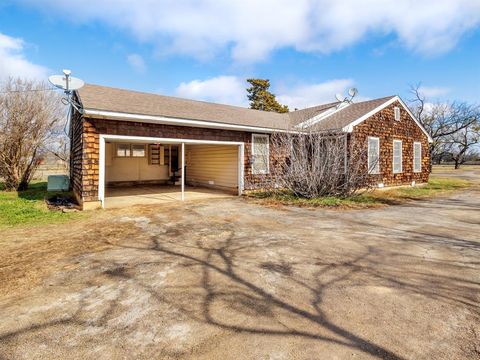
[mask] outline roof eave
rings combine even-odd
[[[192,119],[178,118],[162,116],[130,113],[126,113],[88,108],[84,108],[84,117],[91,118],[96,118],[113,120],[150,123],[170,125],[195,127],[242,131],[271,133],[276,132],[283,132],[288,131],[287,129],[253,126],[237,124],[233,124],[211,121]]]

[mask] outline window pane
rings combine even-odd
[[[374,174],[380,173],[379,172],[379,139],[373,138],[369,138],[368,141],[368,172]]]
[[[399,141],[394,141],[393,146],[393,171],[394,173],[398,173],[402,172],[402,143]]]
[[[126,157],[130,156],[130,148],[129,144],[117,144],[117,156],[120,157]]]
[[[264,173],[268,173],[269,149],[268,145],[269,141],[268,136],[255,136],[254,134],[253,139],[252,149],[253,161],[253,173],[255,174]]]
[[[260,173],[266,173],[267,171],[268,166],[267,163],[267,157],[259,155],[256,155],[254,159],[254,162],[253,167],[255,172]]]
[[[144,157],[145,155],[145,146],[140,144],[133,144],[132,147],[132,156],[135,157]]]
[[[421,144],[419,143],[414,143],[414,171],[417,172],[421,172]]]
[[[394,110],[394,116],[396,121],[400,121],[400,109],[399,107],[395,107]]]

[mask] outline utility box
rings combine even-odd
[[[68,191],[69,189],[69,177],[65,175],[50,175],[49,177],[48,175],[48,180],[47,191]]]

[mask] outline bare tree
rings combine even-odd
[[[477,119],[477,122],[470,125],[459,131],[455,133],[450,136],[451,142],[450,153],[453,160],[455,164],[455,169],[459,169],[460,165],[464,163],[472,151],[474,152],[473,146],[480,143],[480,124]]]
[[[41,82],[18,79],[9,79],[0,85],[0,175],[4,180],[6,190],[22,190],[26,189],[43,155],[60,127],[63,114],[58,95],[52,91],[48,91],[48,86]]]
[[[429,134],[433,141],[430,145],[430,171],[433,160],[445,156],[445,144],[450,143],[449,137],[475,123],[478,118],[478,106],[461,102],[438,103],[429,103],[426,98],[421,92],[420,84],[411,87],[411,92],[414,96],[409,102],[414,114]]]
[[[361,189],[368,188],[371,184],[366,164],[367,160],[365,146],[358,146],[357,142],[347,134],[338,130],[324,131],[297,131],[278,132],[271,135],[270,140],[270,156],[261,156],[262,160],[271,158],[270,170],[268,175],[263,176],[263,181],[256,178],[255,186],[264,190],[273,191],[282,191],[287,190],[298,196],[309,198],[324,196],[349,196]]]

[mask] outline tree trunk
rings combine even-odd
[[[24,180],[20,182],[17,188],[17,191],[22,191],[27,190],[28,186],[28,181],[26,181]]]
[[[455,169],[459,169],[460,167],[460,161],[459,160],[455,160]]]

